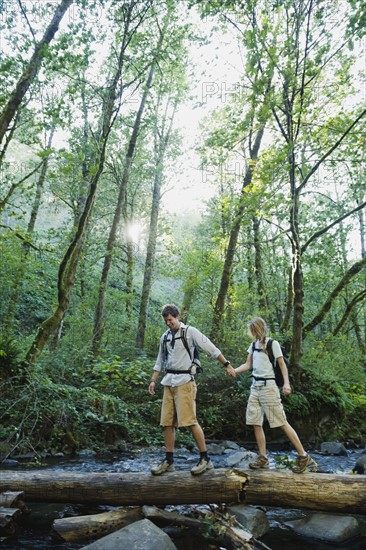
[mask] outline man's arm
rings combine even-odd
[[[233,377],[236,377],[236,373],[230,362],[231,361],[226,360],[226,359],[222,353],[221,352],[217,358],[217,359],[226,369],[226,373]]]

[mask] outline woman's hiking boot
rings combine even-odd
[[[263,455],[259,455],[257,459],[249,464],[249,467],[252,469],[268,469],[269,467],[269,462],[268,458]]]
[[[297,459],[297,465],[292,468],[293,473],[303,473],[309,466],[313,472],[316,472],[318,466],[314,459],[311,458],[309,454],[304,455],[306,456],[301,456],[299,455]]]
[[[211,460],[204,457],[202,457],[198,462],[191,470],[191,474],[194,475],[198,475],[203,473],[204,472],[213,468],[213,464],[212,464]]]
[[[175,471],[174,463],[170,463],[166,460],[165,459],[162,463],[152,468],[151,469],[151,473],[154,475],[160,475],[166,472],[171,472]]]

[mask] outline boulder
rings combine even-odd
[[[224,449],[239,450],[240,448],[240,447],[236,442],[229,440],[225,440],[220,443],[226,448]]]
[[[321,445],[321,452],[328,455],[342,456],[346,456],[348,455],[348,451],[347,450],[343,444],[335,441],[336,442],[323,442]]]
[[[244,505],[235,505],[228,507],[228,512],[234,515],[243,528],[248,531],[252,534],[254,538],[258,538],[264,535],[269,529],[269,523],[266,514],[261,510],[254,506]]]
[[[359,474],[365,474],[366,472],[366,455],[363,455],[359,457],[352,471]]]
[[[224,454],[225,450],[225,446],[222,444],[213,443],[209,443],[208,445],[207,443],[207,451],[209,455],[220,455]]]
[[[242,469],[248,469],[250,462],[257,458],[257,454],[250,451],[237,451],[227,456],[226,461],[227,467],[231,467],[235,466]]]
[[[96,541],[82,548],[81,550],[178,550],[172,541],[169,536],[148,519],[143,519],[127,526]]]
[[[361,535],[361,530],[357,519],[351,516],[347,516],[335,514],[319,513],[315,513],[306,518],[285,523],[292,528],[297,535],[313,539],[321,540],[327,543],[334,544],[343,544],[350,540],[354,539]]]

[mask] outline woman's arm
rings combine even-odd
[[[250,354],[248,354],[246,362],[235,369],[234,369],[236,373],[238,373],[248,371],[251,369],[252,365],[252,355]]]
[[[283,377],[284,381],[284,385],[283,386],[282,391],[284,395],[288,395],[292,393],[291,387],[289,381],[288,370],[282,356],[281,356],[277,358],[277,361],[280,367]]]

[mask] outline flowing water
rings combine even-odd
[[[67,504],[45,504],[26,502],[31,511],[24,521],[17,536],[0,539],[0,550],[18,550],[23,549],[36,550],[76,550],[85,546],[88,542],[74,543],[61,543],[52,538],[50,531],[53,521],[58,518],[106,511],[109,507],[101,506],[93,509]],[[366,517],[356,516],[361,526],[363,533],[361,540],[352,541],[342,546],[330,545],[314,540],[298,538],[286,524],[289,521],[306,517],[311,512],[303,510],[263,507],[270,523],[270,531],[260,540],[273,550],[343,550],[364,550],[366,546]],[[41,469],[56,472],[146,472],[161,459],[164,451],[155,449],[135,449],[128,452],[115,453],[102,458],[67,458],[47,459]],[[215,542],[212,538],[206,539],[195,530],[172,527],[163,529],[172,539],[179,550],[230,550],[231,546],[222,546],[222,540]],[[327,456],[314,452],[310,453],[318,463],[320,471],[344,474],[350,472],[361,454],[365,454],[365,450],[349,450],[347,456]],[[183,448],[177,450],[175,457],[176,470],[190,470],[197,460],[197,455]],[[212,461],[217,468],[226,467],[226,455],[211,455]],[[270,453],[270,467],[275,468],[275,455],[289,455],[289,459],[295,456],[285,452]],[[187,511],[187,507],[166,507],[179,512]],[[20,463],[17,468],[11,467],[11,469],[26,469]]]

